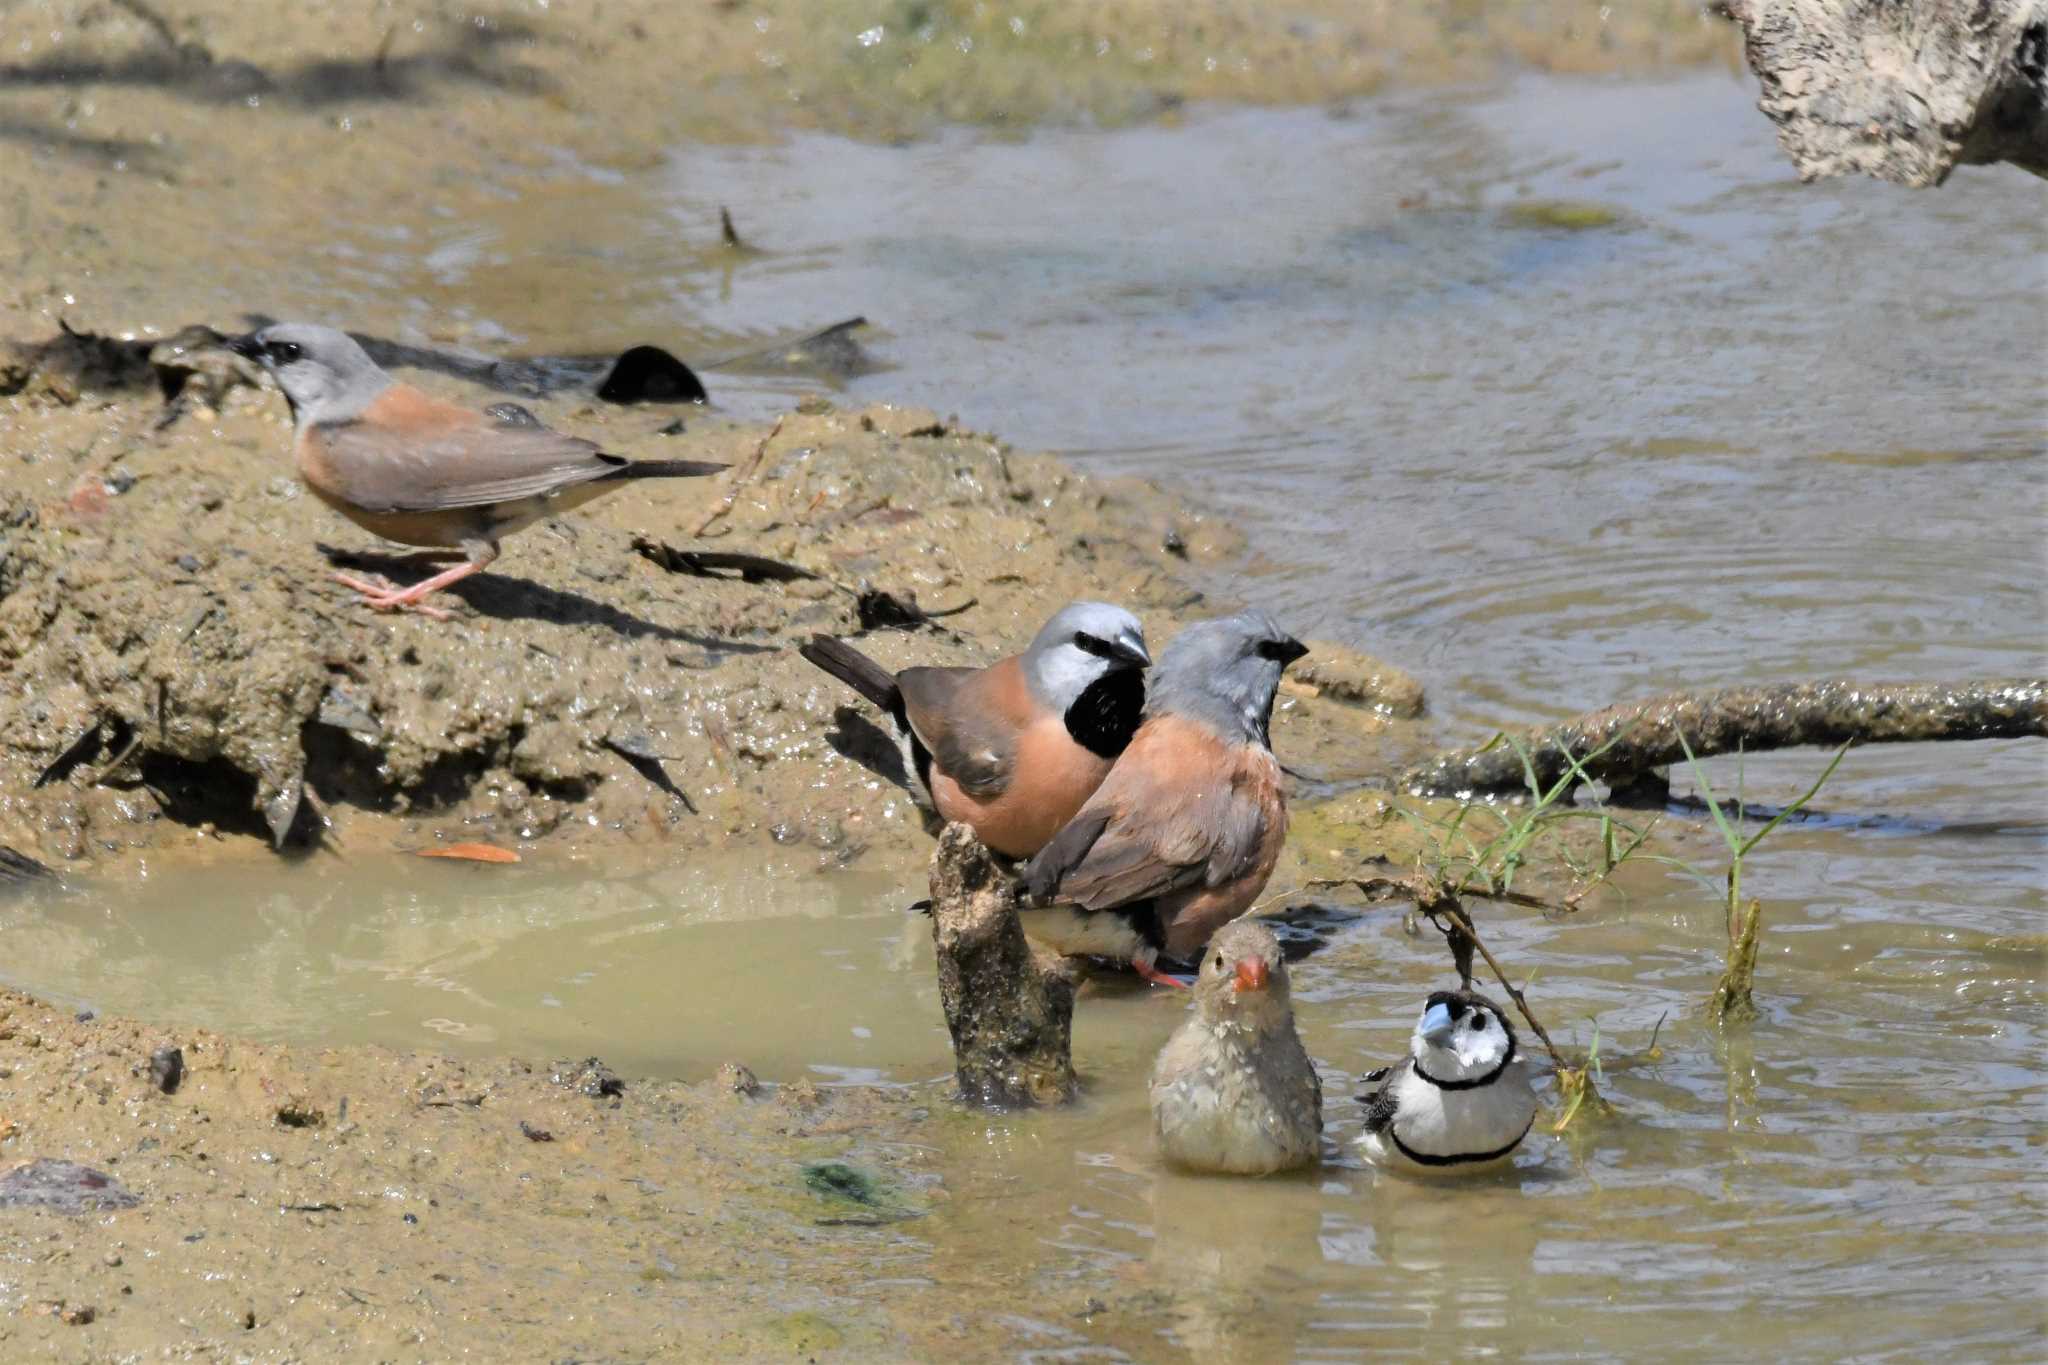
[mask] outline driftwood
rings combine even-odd
[[[1697,756],[1813,745],[2048,736],[2048,680],[1987,680],[1954,684],[1859,684],[1841,681],[1734,688],[1710,692],[1673,694],[1634,704],[1614,706],[1516,736],[1541,788],[1547,789],[1570,771],[1569,752],[1591,778],[1620,788],[1686,758],[1679,735]],[[1512,744],[1496,743],[1488,747],[1441,754],[1403,773],[1398,784],[1416,794],[1446,796],[1519,793],[1528,791],[1523,759]],[[1584,756],[1608,746],[1590,761]]]
[[[1956,165],[2005,161],[2048,177],[2048,0],[1723,0],[1719,8],[1743,27],[1748,62],[1762,83],[1758,108],[1778,126],[1780,147],[1807,181],[1860,172],[1916,188],[1940,185]]]
[[[1023,934],[1014,881],[965,825],[952,824],[943,831],[930,873],[931,906],[942,1004],[953,1040],[959,1089],[969,1101],[1002,1108],[1067,1102],[1076,1093],[1069,1046],[1074,986],[1057,959],[1033,949]]]

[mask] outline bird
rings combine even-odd
[[[1250,907],[1271,875],[1284,841],[1287,819],[1279,765],[1270,748],[1269,721],[1281,672],[1308,650],[1262,611],[1254,609],[1188,626],[1163,651],[1149,682],[1142,723],[1100,787],[1022,870],[1020,916],[1027,935],[1066,956],[1111,957],[1158,985],[1184,985],[1157,965],[1162,955],[1185,962],[1198,953],[1214,931]]]
[[[892,717],[915,799],[947,822],[966,822],[985,846],[1012,859],[1032,856],[1071,818],[1101,782],[1138,727],[1144,696],[1144,670],[1152,664],[1140,623],[1131,612],[1109,603],[1082,601],[1066,605],[1043,626],[1023,653],[982,668],[915,667],[893,674],[844,640],[820,633],[798,648],[801,656],[849,686]]]
[[[640,478],[703,477],[725,470],[724,464],[678,460],[632,461],[604,452],[593,442],[551,430],[517,404],[500,404],[481,411],[446,402],[391,377],[346,332],[313,323],[279,323],[227,341],[228,349],[263,366],[283,391],[295,421],[295,460],[301,480],[323,503],[377,536],[407,545],[462,550],[464,562],[402,590],[387,582],[338,573],[333,578],[358,592],[376,611],[411,609],[440,620],[448,614],[421,600],[493,563],[502,538]]]
[[[1288,970],[1272,929],[1252,918],[1240,918],[1219,929],[1206,949],[1193,989],[1191,1013],[1160,1050],[1148,1089],[1155,1128],[1164,1157],[1174,1165],[1202,1172],[1264,1175],[1308,1165],[1317,1158],[1321,1128],[1321,1091],[1315,1068],[1297,1033],[1291,1007]]]
[[[1492,1167],[1509,1159],[1531,1128],[1537,1108],[1525,1058],[1519,1055],[1514,1030],[1497,1006],[1471,990],[1432,992],[1411,1037],[1409,1057],[1397,1065],[1369,1073],[1366,1079],[1380,1084],[1364,1098],[1367,1106],[1360,1144],[1369,1161],[1389,1168],[1428,1173],[1461,1172]]]

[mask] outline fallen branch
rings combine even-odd
[[[943,831],[930,871],[931,908],[941,999],[954,1046],[959,1087],[969,1102],[1005,1108],[1067,1102],[1077,1090],[1069,1048],[1074,985],[1057,961],[1032,948],[1023,933],[1014,881],[966,826],[955,823]]]
[[[2048,736],[2048,680],[2022,679],[1940,684],[1859,684],[1843,681],[1759,686],[1667,695],[1635,704],[1614,706],[1518,736],[1519,749],[1498,739],[1484,747],[1441,754],[1404,772],[1398,785],[1416,794],[1437,796],[1496,795],[1528,791],[1533,768],[1535,787],[1543,790],[1572,770],[1571,755],[1593,755],[1581,760],[1586,777],[1620,787],[1684,759],[1686,745],[1698,756],[1810,746]]]
[[[2048,177],[2048,0],[1721,0],[1720,8],[1743,27],[1747,60],[1761,82],[1759,109],[1777,125],[1780,145],[1804,180],[1861,172],[1916,188],[1942,184],[1955,165],[2007,162]]]

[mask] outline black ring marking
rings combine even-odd
[[[1511,1153],[1526,1136],[1532,1127],[1535,1115],[1532,1111],[1529,1122],[1508,1144],[1489,1152],[1442,1155],[1421,1152],[1411,1148],[1401,1140],[1395,1127],[1390,1124],[1386,1131],[1396,1148],[1405,1156],[1416,1163],[1427,1166],[1448,1166],[1480,1163],[1499,1159]]]

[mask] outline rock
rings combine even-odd
[[[623,404],[646,402],[706,402],[708,396],[699,378],[688,366],[660,347],[640,344],[623,352],[597,391],[597,396],[605,401]]]
[[[597,1057],[589,1057],[578,1063],[561,1062],[554,1065],[551,1078],[556,1085],[575,1090],[588,1097],[616,1099],[623,1096],[626,1084]]]
[[[1310,653],[1290,670],[1293,680],[1316,689],[1316,694],[1328,699],[1370,708],[1388,715],[1408,719],[1421,715],[1425,702],[1423,686],[1409,673],[1374,657],[1333,642],[1314,640],[1308,642]]]
[[[69,1215],[132,1208],[141,1202],[140,1197],[103,1172],[65,1159],[39,1159],[17,1167],[0,1178],[0,1208],[44,1208]]]
[[[1721,0],[1720,8],[1744,27],[1746,59],[1761,83],[1758,108],[1778,126],[1780,146],[1806,181],[1860,172],[1916,188],[1941,185],[1956,165],[2006,161],[2048,177],[2048,4],[2035,0],[1985,4],[1977,0],[1916,0],[1847,4],[1839,0]]]
[[[743,1064],[735,1062],[727,1062],[720,1067],[717,1074],[719,1083],[734,1094],[745,1096],[752,1096],[758,1093],[761,1087],[759,1080],[751,1070]]]
[[[175,1046],[164,1046],[155,1050],[148,1061],[151,1081],[155,1088],[166,1095],[175,1093],[181,1083],[184,1073],[184,1061],[182,1050]]]
[[[322,1126],[325,1121],[325,1113],[303,1097],[293,1096],[276,1110],[275,1119],[279,1125],[292,1128],[308,1128]]]

